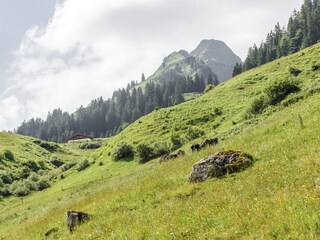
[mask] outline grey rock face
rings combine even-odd
[[[230,150],[228,151],[220,152],[208,157],[202,159],[198,162],[193,165],[191,173],[189,177],[189,182],[199,182],[204,181],[210,178],[218,178],[230,173],[238,172],[252,165],[253,163],[253,158],[250,154],[243,153],[240,151],[234,151]]]
[[[241,59],[227,46],[224,42],[216,40],[202,40],[198,47],[190,53],[190,55],[201,59],[205,62],[206,65],[210,67],[213,72],[217,75],[219,82],[223,82],[231,78],[232,76],[233,69],[236,63],[242,63]]]

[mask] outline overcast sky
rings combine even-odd
[[[299,9],[304,0],[224,0],[59,0],[0,0],[0,130],[16,128],[24,119],[35,117],[45,118],[48,112],[59,107],[64,111],[73,112],[81,105],[86,106],[91,100],[102,96],[106,98],[111,96],[113,90],[124,86],[132,80],[140,80],[142,71],[147,76],[151,75],[161,63],[163,58],[173,51],[183,49],[190,51],[194,49],[202,39],[215,39],[224,41],[232,50],[244,60],[249,47],[255,43],[259,44],[279,20],[281,25],[285,25],[294,8]]]

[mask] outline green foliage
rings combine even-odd
[[[9,189],[10,193],[11,194],[19,197],[23,196],[27,196],[30,192],[30,190],[25,182],[21,180],[22,181],[16,181],[11,184]]]
[[[36,162],[32,160],[28,160],[24,162],[23,161],[22,166],[25,166],[27,170],[28,169],[29,169],[34,172],[37,172],[40,168]]]
[[[51,164],[58,168],[59,167],[60,167],[64,164],[65,164],[63,161],[56,156],[52,156],[50,162]]]
[[[96,142],[91,143],[91,142],[87,143],[83,143],[79,145],[79,148],[82,149],[96,149],[101,147],[101,144]]]
[[[82,160],[78,163],[77,168],[78,171],[82,171],[89,167],[90,165],[89,161],[87,160],[89,159],[84,159]]]
[[[119,142],[112,153],[113,159],[116,160],[126,159],[130,159],[134,157],[134,151],[132,146],[124,142]]]
[[[290,66],[288,68],[289,73],[293,75],[294,76],[298,76],[302,71],[294,67]]]
[[[4,150],[3,154],[6,159],[10,161],[14,161],[14,156],[12,152],[10,150],[6,149],[7,150]]]
[[[207,93],[211,91],[215,88],[215,86],[210,84],[211,85],[207,85],[204,91],[204,93]]]
[[[176,134],[172,134],[174,135],[171,135],[171,151],[173,151],[181,147],[183,143],[182,139],[181,139],[180,135]]]
[[[312,71],[319,71],[320,69],[320,64],[315,64],[317,65],[312,65]]]
[[[262,113],[263,109],[264,110],[266,106],[266,96],[264,95],[258,98],[254,99],[250,106],[249,105],[248,114],[249,118],[251,114],[255,114],[254,115]]]
[[[0,178],[3,182],[3,183],[7,184],[11,184],[13,181],[13,177],[11,173],[9,172],[4,171],[0,171]]]
[[[283,80],[281,81],[277,81],[267,88],[265,91],[268,103],[272,104],[270,105],[275,105],[277,104],[287,97],[289,94],[298,92],[300,89],[298,82],[294,80]]]
[[[188,140],[192,140],[200,137],[204,135],[205,135],[205,131],[200,128],[196,126],[189,126],[185,135]]]
[[[148,145],[143,143],[139,144],[136,149],[137,154],[139,158],[139,162],[141,163],[145,163],[150,160],[164,155],[169,153],[169,149],[166,143],[164,142],[150,142]]]
[[[45,177],[41,177],[39,180],[38,184],[38,188],[39,190],[43,190],[50,187],[50,185],[49,180]]]
[[[153,158],[153,149],[145,144],[142,143],[138,145],[136,150],[137,152],[137,154],[140,160],[140,163],[144,163]]]

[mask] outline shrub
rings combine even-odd
[[[286,80],[284,81],[278,81],[273,84],[266,89],[265,91],[267,98],[268,103],[272,105],[276,105],[277,104],[287,97],[290,93],[294,93],[300,91],[300,88],[297,82],[293,80]]]
[[[138,155],[140,159],[139,163],[145,163],[150,160],[163,155],[169,153],[169,149],[166,143],[160,142],[152,142],[148,144],[149,145],[143,143],[138,145],[136,150]]]
[[[320,65],[313,65],[312,67],[312,71],[319,71],[320,69]]]
[[[83,143],[79,145],[79,148],[82,149],[96,149],[101,147],[101,144],[97,143]]]
[[[5,185],[2,179],[0,177],[0,188],[4,187]]]
[[[291,66],[288,68],[289,73],[293,75],[294,76],[298,76],[302,71],[298,69]]]
[[[153,155],[153,149],[145,144],[144,145],[143,143],[138,145],[136,150],[139,158],[140,158],[140,163],[144,163],[151,159],[152,159]]]
[[[204,91],[204,93],[207,93],[211,91],[215,88],[215,86],[211,84],[210,84],[208,85],[207,85]]]
[[[37,182],[39,180],[39,176],[35,173],[31,173],[28,178],[28,180],[35,182]]]
[[[192,140],[200,137],[204,135],[205,133],[205,131],[204,131],[198,127],[196,126],[191,126],[191,127],[189,126],[186,133],[186,137],[188,140]]]
[[[124,142],[120,142],[115,148],[113,152],[112,151],[112,155],[114,159],[114,160],[118,160],[128,158],[132,158],[134,157],[134,153],[133,148],[132,146]]]
[[[26,167],[34,172],[37,172],[40,168],[36,162],[32,160],[28,160],[28,161],[22,163],[22,165]]]
[[[25,196],[29,194],[30,192],[30,190],[26,184],[22,181],[16,181],[11,184],[9,189],[11,194],[12,194],[19,197],[21,196]]]
[[[70,169],[74,166],[78,164],[74,162],[68,162],[70,163],[66,163],[62,166],[60,167],[62,168],[60,168],[62,172],[64,172]]]
[[[60,148],[59,145],[53,142],[47,142],[39,140],[34,140],[33,142],[46,150],[50,152],[53,152],[59,149]]]
[[[13,153],[9,150],[4,150],[3,154],[6,159],[12,161],[14,161],[14,157]]]
[[[12,174],[8,172],[4,171],[1,171],[0,174],[0,178],[3,182],[5,184],[11,184],[13,180]]]
[[[265,99],[266,98],[264,95],[260,97],[255,99],[251,104],[248,110],[248,114],[257,114],[262,113],[263,109],[264,110],[266,106]]]
[[[214,114],[217,115],[222,115],[222,109],[217,107],[214,109]]]
[[[10,196],[11,193],[10,192],[8,187],[6,186],[2,187],[0,187],[0,196],[1,196],[5,197]]]
[[[78,172],[79,171],[82,171],[89,167],[90,165],[89,161],[86,159],[81,160],[78,164],[77,167]]]
[[[63,161],[58,158],[54,156],[52,156],[50,162],[51,164],[58,168],[59,167],[63,165],[65,163]]]
[[[171,135],[171,141],[172,145],[171,146],[171,150],[173,151],[181,147],[182,145],[183,144],[181,139],[179,135],[175,134],[173,135]]]
[[[40,179],[38,183],[38,186],[39,190],[42,190],[47,188],[50,187],[50,184],[47,178],[44,177],[40,178]]]
[[[36,182],[26,179],[28,180],[24,180],[24,185],[31,191],[38,191],[38,184]]]

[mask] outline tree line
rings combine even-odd
[[[48,113],[46,120],[38,118],[23,122],[17,129],[17,133],[23,135],[32,136],[43,140],[57,142],[63,142],[69,137],[78,132],[95,137],[110,137],[120,132],[130,124],[139,118],[153,111],[154,109],[167,107],[184,102],[185,100],[183,96],[184,93],[203,92],[207,85],[218,85],[218,80],[210,75],[205,79],[197,75],[193,78],[189,77],[182,77],[173,81],[168,81],[159,83],[151,82],[146,83],[144,89],[137,87],[137,82],[133,81],[124,88],[114,91],[112,97],[106,100],[101,97],[97,99],[92,100],[87,107],[81,106],[76,112],[71,114],[64,112],[60,109],[56,109]],[[141,81],[145,81],[144,74]]]
[[[237,75],[243,71],[251,69],[287,55],[295,53],[305,48],[315,44],[320,41],[320,0],[305,0],[300,11],[294,10],[290,18],[289,17],[287,28],[281,27],[279,23],[276,24],[274,29],[267,36],[265,41],[261,43],[259,47],[255,45],[249,49],[247,57],[243,65],[237,63],[234,68],[233,76]]]

